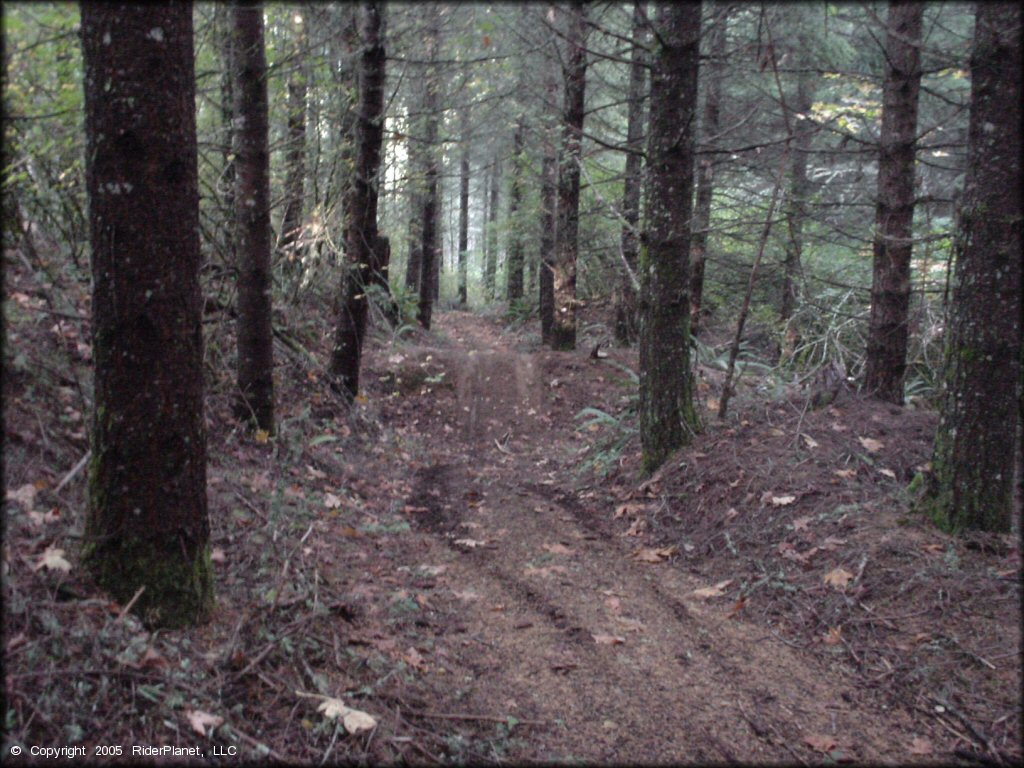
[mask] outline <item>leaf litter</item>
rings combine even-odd
[[[548,682],[532,678],[520,688],[512,673],[525,658],[514,659],[503,652],[502,629],[523,624],[522,613],[507,595],[497,600],[493,587],[475,578],[472,570],[460,570],[458,579],[437,589],[426,603],[414,598],[423,594],[410,581],[431,575],[410,571],[395,572],[395,563],[421,564],[426,557],[428,562],[441,562],[446,551],[453,555],[461,568],[494,568],[494,563],[510,554],[503,547],[513,546],[520,534],[535,545],[529,556],[535,556],[546,539],[511,525],[514,533],[499,552],[463,546],[462,556],[442,547],[428,554],[395,524],[392,514],[401,514],[401,506],[387,507],[397,497],[410,499],[410,505],[424,508],[417,514],[414,529],[427,517],[427,526],[437,503],[416,503],[414,495],[392,489],[382,477],[380,487],[369,496],[360,496],[360,504],[377,516],[374,523],[383,531],[369,539],[355,530],[367,522],[358,516],[363,510],[346,510],[343,504],[337,510],[337,521],[324,514],[324,526],[316,528],[305,546],[311,554],[284,567],[292,545],[305,530],[304,523],[290,542],[285,528],[272,529],[265,524],[271,509],[268,497],[277,490],[292,511],[302,508],[298,505],[308,499],[310,507],[327,492],[341,497],[341,492],[360,474],[368,474],[358,457],[359,429],[351,432],[351,440],[344,429],[332,428],[330,432],[343,436],[311,453],[309,443],[324,430],[320,425],[310,422],[303,454],[296,465],[303,485],[279,482],[284,475],[269,460],[269,452],[257,453],[258,445],[243,445],[243,452],[226,464],[225,456],[211,449],[212,471],[224,477],[216,486],[211,484],[211,512],[223,508],[224,514],[213,515],[215,542],[228,556],[229,563],[218,566],[221,617],[214,626],[195,636],[197,651],[209,654],[209,660],[194,654],[191,669],[183,670],[177,660],[183,658],[174,638],[161,635],[151,647],[170,664],[167,667],[156,665],[145,674],[157,676],[159,684],[176,693],[174,680],[179,678],[204,696],[187,702],[188,711],[227,712],[233,704],[244,700],[211,701],[207,693],[221,690],[210,685],[210,679],[225,680],[248,687],[250,695],[245,699],[249,720],[207,729],[209,743],[239,743],[253,757],[270,754],[276,760],[308,754],[323,755],[330,744],[330,730],[321,741],[314,723],[306,724],[300,713],[290,720],[290,705],[272,709],[283,692],[279,684],[294,682],[298,688],[306,687],[314,678],[322,681],[316,686],[319,691],[344,691],[338,695],[340,706],[359,712],[348,704],[351,696],[367,697],[375,711],[401,712],[404,719],[415,720],[418,730],[401,730],[401,721],[393,717],[383,718],[376,726],[380,733],[367,741],[368,730],[357,730],[364,740],[339,738],[331,759],[356,759],[365,745],[376,763],[420,759],[426,756],[412,748],[411,741],[434,757],[447,755],[446,737],[461,737],[476,760],[486,754],[488,721],[428,719],[431,713],[497,717],[507,724],[508,712],[521,719],[524,702],[532,702],[529,693],[538,683],[547,686]],[[787,491],[781,494],[776,488],[771,495],[779,498],[797,494],[799,488],[800,504],[768,504],[758,509],[756,498],[765,491],[773,490],[760,484],[763,452],[777,449],[773,440],[792,449],[792,435],[798,433],[773,414],[782,436],[772,435],[759,445],[750,447],[743,466],[723,459],[728,444],[716,448],[713,441],[718,439],[712,429],[699,450],[708,457],[692,463],[687,471],[679,471],[677,463],[644,486],[645,504],[613,521],[614,504],[602,510],[604,514],[595,516],[626,529],[635,520],[658,524],[638,526],[631,540],[642,539],[621,553],[622,563],[661,584],[668,594],[685,595],[706,584],[717,586],[724,581],[735,579],[733,590],[750,591],[747,599],[736,600],[743,607],[739,612],[734,604],[732,628],[711,639],[716,653],[734,653],[741,646],[753,654],[743,667],[754,680],[769,675],[771,665],[757,663],[759,644],[737,646],[737,638],[769,618],[773,623],[769,625],[792,642],[800,642],[801,632],[807,630],[808,636],[823,636],[830,626],[818,628],[810,612],[780,612],[777,596],[788,595],[792,601],[803,607],[809,600],[824,601],[818,609],[822,617],[833,615],[823,609],[838,607],[865,621],[848,623],[844,612],[833,617],[842,620],[842,638],[870,664],[878,664],[872,675],[886,672],[878,656],[863,655],[862,648],[875,632],[884,640],[892,636],[885,623],[909,629],[911,637],[928,616],[905,619],[900,616],[920,610],[929,604],[908,606],[894,601],[895,592],[880,577],[887,572],[875,563],[885,562],[888,568],[901,561],[884,558],[864,540],[865,526],[876,525],[879,532],[914,533],[915,524],[904,529],[894,524],[885,504],[870,506],[872,499],[866,495],[872,486],[858,485],[856,471],[850,476],[831,474],[834,469],[844,467],[844,461],[856,461],[838,455],[841,450],[852,443],[853,449],[868,450],[854,436],[829,427],[829,419],[839,425],[865,423],[848,405],[840,410],[808,413],[805,426],[819,444],[814,450],[814,460],[822,462],[824,475],[815,478],[799,472],[779,482]],[[808,534],[808,529],[795,531],[788,524],[796,507],[816,517],[813,543],[824,549],[829,538],[845,542],[843,561],[850,570],[858,570],[848,563],[857,564],[862,554],[872,557],[859,585],[874,591],[861,599],[867,608],[845,605],[849,597],[823,583],[820,568],[808,570],[772,552],[767,559],[762,555],[791,533]],[[614,621],[615,631],[593,633],[623,640],[615,654],[595,654],[610,658],[631,659],[632,648],[646,652],[662,647],[664,616],[650,611],[629,586],[596,580],[604,589],[613,589],[619,600],[617,619],[600,600],[592,601],[606,619]],[[645,745],[629,753],[652,756],[658,739],[652,735],[662,729],[675,689],[672,685],[660,694],[661,705],[636,708],[643,686],[621,690],[621,707],[614,699],[605,699],[608,714],[596,716],[598,726],[605,720],[619,724],[614,731],[631,739],[630,745]],[[870,709],[861,710],[862,718],[847,723],[856,735],[844,734],[842,752],[862,750],[856,754],[868,757],[886,755],[888,762],[907,752],[911,740],[906,722],[893,715],[883,731],[871,730]],[[558,660],[544,665],[557,680],[570,671],[575,681],[587,681],[597,671],[581,654],[571,654],[577,627],[571,612],[565,619],[564,630],[556,631],[533,614],[533,629],[516,634],[521,640],[544,637],[557,655]],[[581,376],[589,368],[574,371],[572,357],[550,362],[550,370],[568,384],[555,390],[563,400],[555,402],[550,424],[568,424],[581,399],[607,394],[610,404],[622,391],[610,381],[603,391],[595,383]],[[1013,685],[1013,669],[999,659],[994,662],[1010,685],[981,682],[986,701],[994,714],[987,716],[977,705],[961,704],[967,716],[981,722],[1002,750],[1019,749],[1019,738],[1003,728],[1006,722],[998,720],[1014,706],[1004,692],[1020,687]],[[72,639],[86,627],[85,636],[99,638],[90,647],[102,648],[106,641],[99,629],[114,616],[105,605],[48,603],[45,597],[36,601],[45,610],[50,610],[62,628],[62,636]],[[452,676],[438,667],[447,664],[455,674],[466,668],[459,665],[492,658],[505,665],[508,672],[491,678],[495,684],[469,686],[467,696],[459,704],[452,699]],[[283,572],[287,583],[276,611],[247,615],[237,606],[245,606],[248,583],[271,588]],[[359,408],[358,418],[375,418],[375,412],[388,417],[388,410],[403,407],[399,400],[386,401],[387,396],[373,390],[375,376],[382,363],[371,346],[367,359],[367,383],[371,394]],[[943,570],[942,583],[948,594],[957,595],[962,601],[975,599],[975,592],[957,590],[965,570],[984,573],[987,565],[979,566],[981,555],[958,547],[960,572]],[[925,463],[920,451],[904,451],[894,431],[885,432],[885,463],[899,478],[913,460],[913,467]],[[547,579],[536,593],[539,606],[564,611],[568,605],[560,601],[575,575],[559,574],[557,579]],[[392,579],[396,581],[388,590],[407,584],[410,600],[401,604],[409,610],[394,616],[388,613],[388,605],[373,591]],[[841,701],[835,682],[801,679],[803,688],[780,678],[774,687],[785,704],[790,698],[821,684],[833,692],[836,703]],[[936,746],[936,754],[948,754],[948,735],[931,716],[915,721],[915,733],[926,733]],[[432,651],[427,671],[401,660],[409,651],[433,647],[422,643],[425,637],[447,656]],[[18,650],[36,641],[37,630],[20,621],[20,613],[11,628],[13,637],[20,631],[31,639],[14,647],[14,664],[24,664],[26,653]],[[701,748],[709,750],[700,754],[713,761],[727,759],[710,740],[702,740],[700,710],[695,710],[698,729],[689,729]],[[789,729],[787,717],[776,719],[769,708],[756,716],[767,717],[793,747],[800,742],[799,730]],[[669,557],[657,556],[662,565],[658,570],[648,567],[654,563],[635,562],[629,557],[634,551],[676,549]],[[888,646],[883,655],[899,673],[886,680],[903,685],[906,657]],[[686,664],[687,653],[698,659],[703,652],[689,641],[689,633],[678,633],[675,639],[681,646],[675,665]],[[301,402],[321,393],[314,390],[317,384],[307,376],[294,377],[287,385],[311,388],[311,392],[285,397],[285,402]],[[594,555],[595,542],[583,538],[575,548],[574,567],[578,562],[585,566]],[[602,487],[613,489],[613,495],[632,492],[619,482],[618,470],[611,472],[590,504],[597,505]],[[539,732],[528,732],[525,744],[509,745],[513,755],[529,756],[532,745],[540,743]],[[987,655],[998,656],[1001,651],[971,641],[971,630],[957,633],[960,641]],[[776,761],[788,761],[782,743],[770,744],[771,737],[759,743]],[[131,615],[115,629],[125,638],[143,632]],[[703,680],[724,686],[731,692],[737,681],[720,671]],[[815,720],[813,713],[803,725],[809,733],[825,733],[828,718]],[[565,486],[568,472],[545,476],[542,484],[553,490]],[[405,663],[412,677],[397,686],[396,675],[386,676],[399,663]],[[758,743],[751,734],[739,741],[729,741],[728,749],[746,750]],[[69,563],[76,563],[76,552],[58,538],[52,546],[66,551],[62,555]],[[228,444],[228,440],[219,441],[220,417],[214,414],[210,445]],[[446,390],[430,395],[443,409],[449,396],[454,407],[455,391]],[[945,647],[929,653],[929,661],[942,673]],[[331,476],[331,490],[322,487],[322,479],[305,470],[307,464]],[[367,465],[384,478],[403,471],[397,463],[385,470],[380,465]],[[343,661],[351,653],[361,660],[359,664],[327,662],[340,649]],[[921,548],[922,540],[912,544],[919,556],[916,565],[935,562]],[[480,328],[482,321],[463,320],[459,313],[452,313],[460,328]],[[161,738],[160,717],[156,715],[148,733],[156,743]],[[992,568],[992,574],[1012,572],[1012,565],[1004,559]],[[381,463],[387,459],[368,442],[366,455]],[[238,726],[241,742],[222,742],[222,733],[233,732]],[[23,568],[34,566],[42,542],[20,551],[36,553]],[[332,717],[349,733],[353,733],[344,723],[344,710],[332,710]],[[757,571],[755,558],[773,568],[782,563],[783,571]],[[830,648],[823,641],[817,647],[838,654],[846,647],[842,641]],[[987,581],[979,581],[983,588],[975,591],[990,598],[995,594]],[[288,643],[295,642],[307,649],[299,655],[289,655]],[[679,573],[699,562],[699,570],[679,582]],[[622,470],[630,471],[635,460],[628,452],[623,455]],[[646,622],[643,634],[634,634],[628,621]],[[746,412],[747,429],[760,423],[757,413]],[[344,448],[348,470],[331,463],[344,454],[334,450]],[[975,669],[963,665],[964,655],[957,656],[958,671],[975,674]],[[174,711],[159,704],[154,706],[154,714],[168,717]],[[478,624],[473,617],[485,611],[493,623]],[[324,614],[304,613],[302,598]],[[673,538],[678,521],[693,526]],[[609,577],[621,571],[607,565],[600,573]],[[901,583],[923,586],[929,582],[904,578]],[[63,680],[59,690],[67,690],[66,701],[76,700]],[[24,474],[15,476],[14,489],[26,483]],[[601,535],[599,528],[584,528],[587,536]],[[73,567],[67,578],[77,588],[76,571]],[[555,445],[547,445],[544,459],[553,457]],[[515,508],[502,510],[511,519],[518,519]],[[1004,633],[985,633],[1003,644]],[[453,321],[446,313],[438,319],[442,326]],[[16,677],[13,695],[20,696],[21,684]],[[402,347],[403,355],[416,355],[412,347]],[[720,483],[715,475],[719,470],[729,473]],[[68,456],[65,465],[72,466],[80,457]],[[383,444],[391,435],[386,431],[376,440]],[[500,343],[496,333],[480,337]],[[652,679],[671,680],[672,674],[660,674]],[[242,479],[257,477],[254,489]],[[596,745],[597,741],[577,741],[578,746]],[[642,715],[631,720],[630,705]],[[843,659],[843,655],[829,656],[830,664]],[[236,489],[254,509],[238,500]],[[264,639],[271,636],[287,638],[288,642]],[[905,463],[890,458],[907,454]],[[218,645],[208,643],[208,638],[220,637]],[[1013,581],[993,581],[1004,588]],[[187,701],[191,696],[186,688],[180,691]],[[991,671],[979,663],[976,666],[988,675]],[[359,638],[368,638],[373,642],[360,645]],[[126,677],[124,690],[134,690]],[[237,507],[245,514],[236,516],[232,507]],[[488,506],[501,500],[487,497]],[[580,723],[580,733],[586,733],[586,723]],[[395,448],[396,463],[403,449]],[[328,565],[327,554],[330,553],[335,563]],[[578,603],[580,610],[586,610],[586,601]],[[825,696],[820,701],[833,702],[833,697]],[[375,676],[369,675],[371,668],[380,670]],[[699,525],[721,526],[702,530]],[[903,729],[904,739],[893,736]],[[318,537],[329,546],[316,545]],[[434,434],[449,434],[438,427]],[[37,717],[32,728],[42,727]],[[86,730],[95,727],[84,719]],[[697,482],[702,484],[701,491],[694,492]],[[946,613],[947,620],[956,621],[956,617]],[[888,546],[900,545],[899,537]],[[844,498],[835,495],[846,488]],[[620,614],[628,606],[628,618]],[[755,712],[749,700],[747,712]],[[589,627],[601,626],[599,623],[585,623]],[[753,503],[744,499],[751,492]],[[101,657],[95,667],[104,667]],[[543,702],[533,702],[529,706],[541,706]],[[457,487],[450,495],[458,498]],[[550,542],[551,530],[544,531]],[[541,471],[550,472],[551,463]],[[309,667],[309,672],[302,669],[303,662]],[[742,397],[736,407],[743,408]],[[269,569],[259,564],[268,561]]]

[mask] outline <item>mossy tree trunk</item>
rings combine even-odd
[[[361,47],[358,66],[358,86],[354,173],[345,201],[347,270],[342,283],[342,297],[329,369],[335,388],[351,399],[358,394],[362,347],[367,323],[368,307],[367,286],[370,282],[372,265],[378,260],[373,248],[383,246],[377,227],[378,190],[384,122],[385,47],[381,4],[375,1],[362,4],[360,26]]]
[[[238,313],[237,328],[237,374],[238,398],[235,409],[238,418],[272,434],[274,430],[274,413],[271,250],[268,129],[267,72],[264,44],[262,3],[240,2],[231,7],[235,37],[235,96],[236,220]]]
[[[580,186],[587,58],[586,44],[587,28],[585,4],[580,0],[575,0],[569,4],[567,14],[565,84],[563,107],[563,137],[560,159],[557,223],[556,257],[553,269],[554,312],[550,339],[551,349],[572,350],[576,345],[577,323],[576,272],[577,266]]]
[[[883,400],[902,405],[907,355],[913,220],[917,114],[921,76],[920,55],[923,3],[892,1],[889,6],[886,46],[886,76],[884,86],[873,260],[873,278],[864,390]]]
[[[519,118],[514,136],[511,178],[509,196],[509,243],[506,279],[506,296],[510,304],[523,298],[524,288],[524,248],[521,224],[518,220],[522,200],[523,170],[522,166],[526,159],[522,157],[525,127],[523,118]]]
[[[648,135],[648,169],[646,246],[641,248],[640,423],[643,469],[649,473],[661,465],[671,452],[688,443],[699,425],[693,403],[689,348],[689,256],[693,185],[694,136],[701,13],[699,4],[672,4],[661,7],[655,28],[657,49],[652,69],[651,102]]]
[[[940,423],[934,446],[931,482],[925,500],[940,524],[952,530],[972,529],[1009,531],[1014,510],[1013,474],[1021,452],[1021,228],[1021,20],[1021,7],[1014,3],[978,3],[971,66],[972,81],[966,180],[956,247],[954,298],[947,333],[946,371]]]
[[[124,604],[142,589],[134,608],[149,626],[184,627],[207,618],[214,603],[205,481],[206,439],[204,428],[198,188],[192,8],[188,5],[125,5],[82,3],[81,16],[85,90],[86,168],[93,281],[92,320],[95,373],[95,401],[84,561],[99,584]]]
[[[707,74],[701,127],[704,137],[698,162],[697,186],[690,254],[690,300],[691,334],[696,335],[700,328],[704,282],[714,186],[715,156],[711,151],[720,129],[721,94],[726,52],[726,29],[731,7],[728,3],[716,3],[718,12],[712,19],[710,50],[710,60],[705,70]]]
[[[628,345],[637,341],[638,323],[634,282],[638,259],[639,245],[638,233],[642,183],[642,165],[644,101],[646,77],[645,44],[646,19],[645,0],[638,0],[634,3],[632,35],[633,47],[627,96],[627,131],[626,156],[623,182],[621,248],[624,263],[621,267],[621,277],[616,285],[614,298],[615,312],[614,335],[619,344]]]

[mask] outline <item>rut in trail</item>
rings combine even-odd
[[[907,731],[906,715],[861,700],[854,682],[755,626],[710,609],[692,593],[703,585],[668,564],[650,565],[632,559],[629,543],[602,535],[592,522],[594,515],[609,513],[579,498],[558,470],[572,464],[572,423],[557,423],[548,417],[552,389],[543,369],[553,353],[523,355],[460,325],[467,349],[457,376],[457,429],[452,431],[435,464],[420,471],[410,503],[428,510],[414,518],[430,536],[430,558],[447,564],[452,588],[434,606],[449,612],[461,638],[446,653],[450,673],[432,682],[454,711],[514,716],[532,724],[519,726],[516,759],[649,762],[793,761],[808,735],[831,735],[850,759],[899,761],[905,753],[893,734]]]

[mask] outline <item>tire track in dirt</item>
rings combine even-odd
[[[769,634],[703,606],[691,593],[701,584],[667,565],[650,566],[633,561],[620,541],[606,537],[592,519],[596,511],[579,502],[569,489],[538,483],[534,454],[503,449],[498,434],[511,430],[536,449],[557,450],[559,434],[536,419],[544,404],[534,359],[494,345],[469,352],[456,380],[461,441],[442,447],[443,461],[419,471],[409,503],[424,510],[413,517],[415,524],[447,549],[454,582],[480,599],[451,598],[446,607],[465,628],[469,637],[453,658],[468,674],[459,690],[459,708],[493,713],[497,710],[554,724],[547,728],[533,728],[521,749],[523,759],[576,758],[601,761],[736,762],[790,761],[807,752],[801,741],[808,734],[834,734],[848,756],[864,760],[897,759],[902,752],[885,738],[895,712],[865,712],[836,693],[843,686],[822,677],[826,672]],[[489,341],[467,332],[471,345]]]

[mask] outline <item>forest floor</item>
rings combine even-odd
[[[49,305],[35,280],[17,264],[8,273],[4,369],[6,506],[4,552],[5,750],[81,744],[95,760],[129,761],[133,746],[199,746],[205,762],[263,758],[291,762],[878,763],[1013,763],[1021,760],[1020,549],[1015,537],[952,538],[909,511],[908,482],[929,457],[935,414],[871,402],[845,390],[828,408],[810,409],[806,393],[787,390],[773,399],[746,379],[726,421],[712,416],[716,372],[702,369],[699,390],[705,429],[651,478],[640,477],[633,423],[635,352],[612,348],[605,359],[589,356],[601,324],[595,315],[578,353],[541,350],[533,323],[513,330],[494,317],[440,311],[433,330],[371,336],[364,364],[364,394],[348,412],[334,398],[305,347],[321,360],[326,341],[316,333],[281,339],[277,436],[246,436],[230,419],[229,322],[210,330],[209,493],[219,606],[212,621],[195,631],[150,632],[92,586],[76,559],[85,501],[82,473],[69,473],[87,449],[84,428],[89,357],[86,324],[54,314],[84,315],[82,291],[64,285],[65,306]],[[124,747],[121,758],[95,755],[103,745]],[[349,706],[350,734],[336,714]]]

